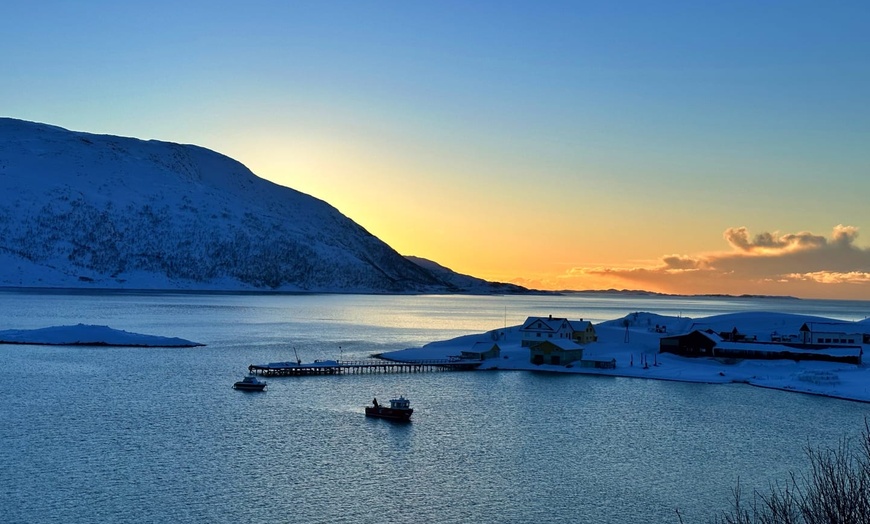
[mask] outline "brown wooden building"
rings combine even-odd
[[[660,352],[666,352],[688,357],[713,356],[713,351],[717,344],[722,343],[722,338],[717,334],[705,331],[696,330],[686,334],[663,337],[660,340]]]
[[[740,342],[726,341],[713,332],[696,330],[686,334],[660,338],[660,351],[688,357],[712,357],[742,359],[775,359],[829,361],[860,365],[862,363],[863,347],[857,345],[847,346],[824,346],[784,343],[765,343],[753,341]]]

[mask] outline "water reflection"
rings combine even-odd
[[[738,475],[746,487],[762,487],[804,464],[803,446],[832,443],[845,434],[860,432],[866,405],[735,385],[713,386],[632,379],[515,372],[435,373],[270,379],[267,393],[247,396],[230,388],[251,363],[294,359],[294,346],[304,360],[335,358],[338,351],[363,357],[379,347],[396,349],[521,322],[529,314],[560,314],[591,319],[612,319],[636,310],[677,311],[686,316],[720,313],[735,307],[768,307],[774,302],[554,297],[413,297],[143,295],[0,295],[0,313],[12,329],[82,322],[205,342],[205,349],[0,347],[0,365],[15,372],[16,381],[0,381],[0,462],[5,465],[0,481],[0,522],[223,521],[245,519],[309,522],[562,522],[645,523],[674,522],[675,506],[694,522],[725,506]],[[415,408],[413,423],[401,424],[364,417],[363,407],[375,396],[386,398],[395,393],[411,398]],[[858,315],[867,304],[781,301],[808,314],[837,311],[836,318]]]

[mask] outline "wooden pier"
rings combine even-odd
[[[473,361],[450,359],[436,359],[405,362],[375,359],[351,361],[323,361],[305,364],[292,362],[272,363],[259,365],[253,364],[248,367],[249,373],[267,377],[332,375],[374,373],[413,373],[439,371],[467,371],[475,369],[480,365],[481,361]]]

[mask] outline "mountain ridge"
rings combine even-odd
[[[447,278],[409,260],[323,200],[260,178],[235,159],[199,146],[64,130],[56,126],[0,117],[0,189],[7,197],[0,204],[0,287],[246,291],[412,293],[499,292],[504,287]]]

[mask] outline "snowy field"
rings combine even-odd
[[[866,402],[870,402],[870,369],[866,364],[858,365],[814,361],[690,358],[659,352],[659,342],[662,337],[687,333],[696,329],[712,329],[717,332],[730,331],[736,327],[742,334],[769,342],[773,333],[784,335],[797,335],[803,323],[831,323],[850,333],[870,333],[870,320],[848,322],[825,318],[793,314],[752,312],[720,315],[697,319],[663,316],[650,313],[637,313],[595,325],[598,341],[584,346],[583,359],[616,359],[616,369],[599,369],[550,365],[535,365],[530,362],[529,349],[521,346],[520,325],[428,344],[420,348],[414,348],[383,354],[386,359],[405,360],[445,358],[470,350],[473,343],[496,341],[501,351],[499,359],[485,359],[479,369],[528,370],[562,373],[579,373],[718,384],[727,383],[744,383],[757,386]],[[631,325],[626,329],[625,320]]]

